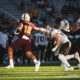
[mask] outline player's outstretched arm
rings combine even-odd
[[[58,35],[57,34],[56,32],[53,36],[54,38],[57,42],[54,48],[52,48],[53,53],[54,52],[60,47],[61,41]]]
[[[46,30],[47,29],[43,28],[34,27],[34,30],[41,32],[46,32]]]

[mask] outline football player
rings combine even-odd
[[[38,32],[34,34],[34,45],[35,49],[34,47],[35,55],[36,55],[38,60],[40,60],[40,56],[39,43],[39,38],[40,32]]]
[[[77,66],[75,69],[80,69],[80,50],[79,49],[75,51],[77,52],[75,53],[79,54],[79,58]],[[77,23],[77,28],[80,29],[80,18],[78,18]]]
[[[39,44],[40,56],[40,60],[43,64],[45,61],[45,53],[47,44],[47,40],[45,34],[44,33],[40,33],[39,38]]]
[[[32,30],[40,31],[41,33],[42,29],[43,28],[39,28],[37,27],[32,23],[30,21],[30,17],[28,13],[24,13],[23,15],[22,13],[21,20],[18,20],[18,26],[15,33],[16,35],[17,33],[19,37],[18,40],[17,40],[10,45],[8,49],[9,61],[9,65],[6,67],[4,68],[14,68],[13,57],[13,51],[23,46],[24,46],[26,56],[32,60],[35,64],[35,71],[38,71],[39,70],[40,62],[38,61],[37,60],[33,54],[32,55],[31,48],[31,42],[30,35]]]
[[[69,32],[69,34],[72,30],[73,32],[79,30],[80,28],[80,18],[79,18],[76,23],[76,27],[70,27],[69,22],[66,20],[62,20],[60,24],[60,29],[66,32]],[[74,69],[79,69],[80,67],[80,61],[79,52],[77,50],[75,53],[75,57],[78,61],[77,67]],[[72,59],[70,58],[74,58],[74,57],[70,55],[66,55],[68,56],[65,56],[67,60]]]
[[[58,58],[61,62],[63,65],[65,71],[73,70],[73,66],[72,68],[71,66],[67,60],[67,55],[68,57],[68,59],[74,58],[75,56],[75,59],[77,54],[73,55],[75,54],[71,55],[68,55],[69,51],[71,47],[71,43],[67,36],[60,30],[62,29],[60,28],[58,29],[52,28],[49,26],[48,25],[46,29],[44,29],[44,33],[45,32],[47,36],[51,36],[51,39],[52,37],[55,41],[55,46],[56,47],[52,48],[53,53],[54,51],[55,56],[58,56]],[[66,27],[62,28],[63,29],[66,31],[70,32],[69,31],[69,25],[68,27],[66,23],[67,28],[65,30],[64,28]]]
[[[70,27],[68,20],[62,20],[60,24],[60,27],[59,28],[63,33],[66,32],[70,33],[70,31],[75,31],[79,29],[79,27],[78,27],[74,30],[75,29],[71,28]],[[76,53],[71,55],[67,55],[64,57],[68,60],[75,57],[78,61],[79,62],[80,61],[79,57],[79,53]],[[71,43],[70,44],[71,46]]]
[[[79,54],[78,61],[78,63],[75,69],[80,69],[80,54],[78,50],[74,53]]]

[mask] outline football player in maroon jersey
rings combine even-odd
[[[33,54],[32,55],[31,48],[31,42],[30,35],[32,30],[36,30],[41,32],[42,30],[42,28],[40,28],[36,27],[33,23],[30,22],[30,17],[28,13],[24,13],[23,15],[22,13],[22,19],[20,20],[18,20],[18,26],[15,32],[15,34],[18,34],[19,36],[18,40],[17,40],[10,45],[8,51],[9,58],[9,62],[10,64],[6,67],[4,68],[14,68],[13,57],[13,51],[23,46],[24,46],[25,52],[27,57],[31,59],[31,61],[32,59],[35,64],[35,71],[38,71],[39,70],[40,62],[38,61],[37,60]]]

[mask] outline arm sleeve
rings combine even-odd
[[[51,37],[53,38],[53,35],[58,32],[57,30],[53,30],[51,33]]]

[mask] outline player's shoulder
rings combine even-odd
[[[57,33],[58,33],[58,30],[57,29],[53,29],[51,33],[52,36]]]
[[[54,30],[51,32],[56,33],[59,31],[57,29],[52,29]]]
[[[31,26],[35,26],[35,24],[31,22],[29,22],[30,27]]]

